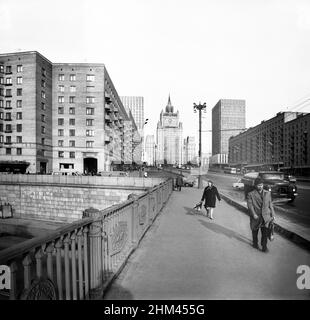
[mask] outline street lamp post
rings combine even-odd
[[[201,113],[202,111],[206,112],[206,103],[201,104],[200,101],[198,105],[195,104],[195,102],[193,108],[195,113],[196,113],[198,109],[199,115],[199,152],[198,156],[199,160],[199,170],[198,183],[198,187],[199,189],[202,188],[201,170]]]

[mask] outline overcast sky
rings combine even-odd
[[[211,130],[211,110],[219,99],[246,99],[246,127],[254,126],[263,120],[271,118],[279,111],[294,110],[309,112],[310,107],[299,103],[310,97],[310,0],[112,0],[26,0],[0,0],[0,53],[34,50],[38,51],[52,62],[96,62],[105,64],[119,95],[132,95],[143,96],[145,100],[145,117],[150,119],[145,128],[147,134],[154,134],[160,111],[166,106],[169,93],[175,109],[179,110],[185,136],[194,135],[198,140],[198,115],[193,113],[193,103],[206,102],[208,108],[203,120],[203,129]],[[210,151],[211,132],[203,132],[203,152]]]

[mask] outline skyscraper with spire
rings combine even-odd
[[[174,108],[171,102],[170,93],[166,107],[164,112],[163,109],[160,114],[160,119],[157,125],[157,130],[156,134],[157,142],[156,159],[156,163],[167,164],[182,164],[182,139],[183,129],[182,124],[179,120],[179,112],[174,112]]]

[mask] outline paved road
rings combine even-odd
[[[310,290],[298,290],[296,286],[296,268],[302,264],[310,265],[310,253],[300,248],[288,240],[277,235],[275,240],[269,245],[271,251],[266,254],[251,247],[251,233],[249,229],[249,219],[246,215],[223,201],[220,202],[215,212],[215,219],[211,220],[199,214],[193,214],[192,208],[194,204],[200,200],[202,191],[195,188],[183,188],[181,192],[174,192],[166,206],[142,241],[138,249],[134,252],[125,268],[106,295],[105,299],[141,299],[288,299],[310,299]]]
[[[297,182],[298,191],[298,195],[293,203],[284,202],[278,203],[276,204],[287,212],[277,211],[277,214],[290,219],[293,223],[298,223],[306,227],[310,227],[310,183]],[[232,188],[232,183],[237,181],[241,177],[234,176],[227,174],[214,173],[208,172],[207,177],[211,179],[223,190],[232,196],[236,197],[240,200],[244,199],[244,195],[243,191],[237,191]]]

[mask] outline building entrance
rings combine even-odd
[[[88,174],[93,175],[97,173],[97,160],[96,158],[92,158],[88,157],[89,158],[84,158],[84,174]]]

